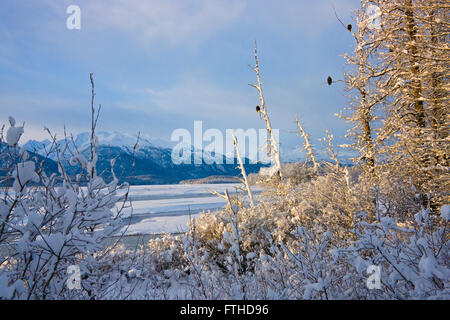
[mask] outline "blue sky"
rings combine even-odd
[[[328,128],[341,143],[347,124],[333,115],[345,107],[347,101],[343,85],[326,86],[326,77],[341,78],[344,67],[343,53],[352,51],[352,38],[334,17],[333,4],[344,22],[351,22],[352,11],[358,7],[359,0],[280,0],[276,1],[244,0],[165,0],[57,0],[1,0],[0,5],[0,100],[1,122],[6,124],[8,115],[13,115],[19,123],[26,122],[24,140],[45,138],[44,125],[61,136],[64,124],[69,132],[76,133],[88,130],[90,121],[90,90],[89,73],[93,71],[96,87],[96,102],[102,104],[99,130],[135,133],[139,131],[151,138],[169,140],[171,132],[178,127],[192,130],[194,120],[203,120],[203,128],[263,128],[264,124],[255,111],[259,95],[247,84],[255,81],[254,73],[247,65],[253,63],[253,44],[257,39],[263,85],[268,110],[273,126],[279,128],[282,148],[293,155],[301,142],[295,133],[295,114],[299,116],[316,145]],[[72,3],[81,8],[81,30],[66,29],[67,8]]]

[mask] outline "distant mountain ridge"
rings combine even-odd
[[[102,131],[97,133],[98,145],[97,152],[98,156],[97,171],[107,181],[112,179],[110,160],[115,158],[114,174],[122,181],[126,181],[135,184],[160,184],[177,183],[184,180],[200,179],[212,176],[236,176],[240,174],[236,161],[232,164],[226,164],[227,157],[221,154],[223,164],[208,164],[203,160],[202,164],[183,164],[177,165],[172,162],[172,149],[166,146],[157,146],[145,137],[140,137],[137,150],[133,150],[137,140],[137,136],[115,132],[111,133]],[[84,132],[75,136],[69,143],[69,150],[64,157],[63,164],[66,171],[73,176],[81,172],[81,168],[77,166],[71,166],[69,162],[70,158],[70,151],[79,150],[87,159],[90,154],[90,133]],[[38,141],[30,139],[21,146],[27,150],[46,158],[51,144],[49,140]],[[251,164],[248,159],[244,159],[245,166],[247,173],[257,173],[263,164]],[[63,146],[67,140],[62,139],[57,141],[58,146]],[[51,154],[48,160],[56,161],[56,154]],[[204,153],[204,157],[208,157],[208,153]],[[195,150],[191,145],[191,151]]]
[[[96,134],[99,144],[99,145],[108,146],[120,147],[133,148],[138,139],[137,135],[125,134],[117,132],[112,132],[112,133],[101,131]],[[28,150],[43,155],[45,155],[45,148],[49,148],[51,142],[47,139],[41,141],[33,140],[29,140],[21,146]],[[90,132],[82,132],[75,136],[73,140],[76,148],[80,151],[82,151],[90,147]],[[139,139],[139,144],[143,146],[148,146],[157,147],[148,139],[141,136]],[[56,144],[63,145],[67,141],[64,139],[59,139]],[[70,137],[68,137],[69,142],[69,147],[74,148]]]
[[[14,179],[4,179],[12,173],[10,154],[14,155],[13,147],[9,146],[5,143],[0,143],[0,186],[12,185]],[[27,161],[34,161],[36,164],[36,168],[42,168],[47,175],[49,175],[52,173],[58,172],[58,165],[54,160],[44,157],[37,153],[28,150]],[[26,160],[19,155],[21,154],[17,154],[18,162],[22,162]]]

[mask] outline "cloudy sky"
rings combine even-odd
[[[160,0],[1,0],[0,5],[0,107],[1,123],[6,123],[9,115],[14,116],[18,123],[26,122],[24,140],[46,138],[44,126],[61,135],[64,124],[69,132],[76,133],[88,130],[90,121],[90,90],[89,73],[93,71],[96,87],[96,102],[102,104],[99,130],[133,133],[140,131],[147,136],[168,141],[173,130],[179,128],[193,129],[193,120],[202,120],[204,129],[211,128],[263,128],[264,124],[254,111],[259,99],[256,90],[247,85],[255,81],[255,75],[248,65],[253,63],[253,44],[257,40],[264,93],[273,127],[279,128],[282,148],[293,151],[301,143],[294,131],[296,113],[315,142],[329,129],[340,142],[347,125],[333,115],[346,107],[345,88],[339,83],[330,87],[325,82],[329,74],[335,79],[343,78],[344,62],[341,54],[352,51],[352,39],[335,18],[333,4],[344,22],[351,22],[352,11],[358,7],[358,0]],[[70,30],[66,27],[67,7],[74,4],[81,8],[81,30]]]

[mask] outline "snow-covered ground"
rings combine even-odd
[[[130,223],[123,229],[126,235],[163,233],[176,233],[186,231],[189,219],[194,219],[203,211],[212,210],[223,207],[226,203],[224,199],[212,194],[212,190],[222,193],[226,190],[231,194],[236,193],[236,188],[242,186],[241,184],[178,184],[176,185],[162,185],[132,186],[129,193],[132,207],[125,209],[123,216],[126,217],[125,221]],[[254,186],[253,191],[257,193],[260,192],[260,188]]]

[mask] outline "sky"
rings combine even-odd
[[[342,143],[348,124],[334,115],[346,107],[348,101],[344,85],[338,82],[329,87],[325,81],[329,75],[336,79],[342,79],[345,63],[342,54],[353,51],[352,37],[340,24],[334,15],[333,4],[343,22],[350,23],[353,12],[359,5],[359,0],[190,0],[33,0],[1,0],[0,5],[0,123],[7,123],[8,116],[14,116],[18,124],[25,121],[25,132],[21,142],[31,139],[41,140],[47,138],[44,126],[61,137],[65,126],[67,131],[75,134],[90,130],[90,72],[94,73],[96,102],[102,105],[98,130],[131,133],[140,132],[149,138],[168,140],[175,129],[182,128],[192,131],[195,120],[203,120],[203,129],[216,128],[224,131],[229,128],[265,128],[255,109],[259,101],[258,92],[247,84],[256,82],[254,72],[247,66],[254,63],[253,47],[256,40],[266,104],[273,128],[279,128],[281,147],[287,159],[298,156],[302,141],[296,133],[295,118],[297,114],[316,147],[320,149],[319,138],[323,137],[326,129],[333,133],[337,143]],[[66,11],[71,4],[80,7],[80,29],[67,29],[66,22],[70,15]]]

